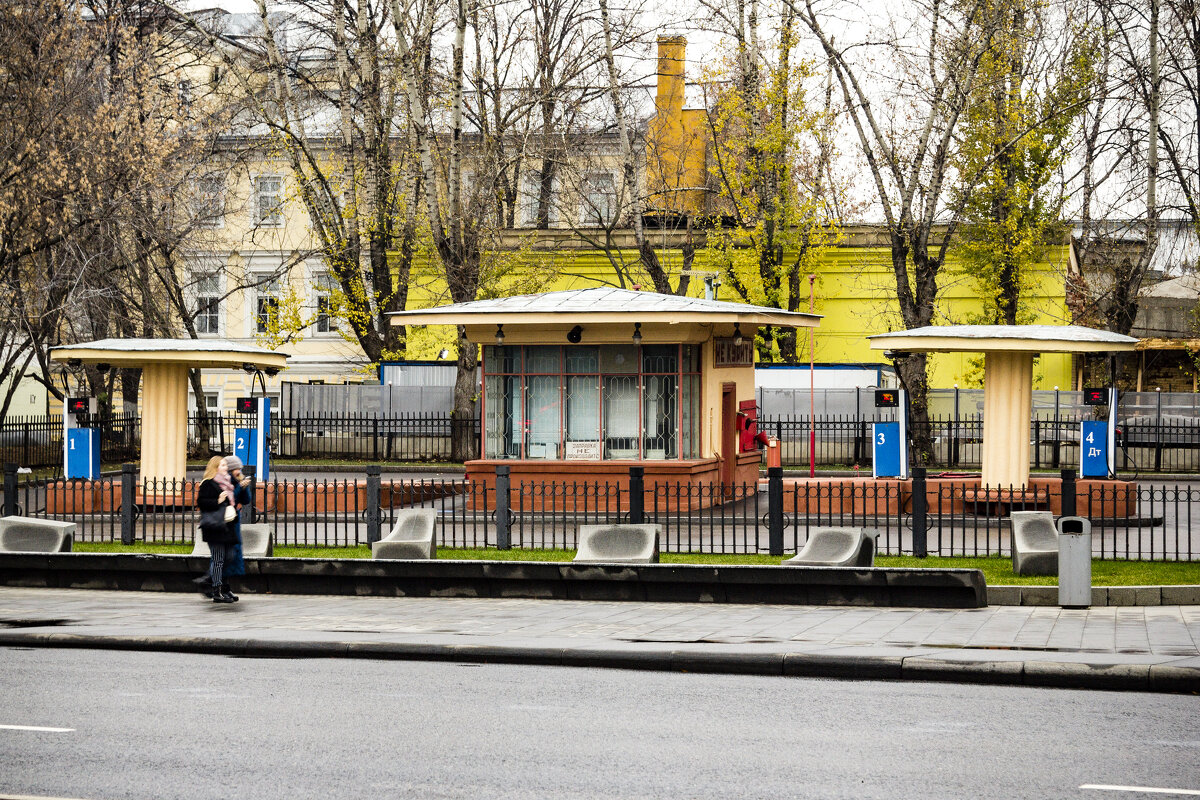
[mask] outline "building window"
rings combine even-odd
[[[210,418],[218,415],[221,409],[220,400],[221,389],[215,388],[204,392],[205,408]],[[196,414],[198,408],[195,395],[189,392],[189,405],[192,413]]]
[[[328,273],[323,273],[316,276],[314,284],[315,305],[316,315],[314,323],[315,332],[325,334],[337,332],[337,321],[332,315],[332,297],[335,286],[334,279]]]
[[[177,82],[177,96],[180,112],[185,117],[190,116],[193,100],[193,88],[191,79],[182,79]]]
[[[256,223],[261,226],[276,227],[283,225],[282,204],[283,179],[279,176],[260,176],[255,180],[256,212]]]
[[[616,197],[615,182],[612,173],[591,173],[584,178],[581,214],[581,225],[591,227],[607,226],[616,218]]]
[[[197,334],[219,335],[220,278],[215,275],[199,277],[195,283],[196,305],[197,310],[194,317],[194,323]]]
[[[224,206],[224,176],[218,172],[198,177],[195,182],[195,193],[196,201],[194,210],[197,224],[204,227],[219,227],[223,226]]]
[[[521,179],[518,204],[517,224],[522,227],[537,227],[541,188],[541,173],[536,171],[525,172]],[[548,206],[548,220],[552,222],[555,218],[554,209],[554,188],[552,184]]]
[[[278,328],[279,294],[278,278],[265,279],[264,277],[258,285],[255,302],[255,333],[262,334],[274,332]]]
[[[598,459],[637,459],[646,460],[689,459],[699,457],[699,345],[601,345],[597,346],[487,346],[484,350],[485,458],[593,460]]]

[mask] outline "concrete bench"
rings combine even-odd
[[[76,524],[54,520],[16,516],[0,517],[0,552],[71,552]]]
[[[1053,576],[1058,574],[1058,565],[1059,543],[1052,513],[1048,511],[1013,511],[1010,516],[1013,572],[1017,575],[1038,575]]]
[[[373,559],[436,559],[435,527],[436,517],[436,508],[410,508],[398,511],[394,525],[388,535],[371,546]]]
[[[660,526],[651,524],[611,524],[607,525],[581,525],[578,530],[578,550],[573,562],[639,564],[658,563]]]
[[[802,549],[793,557],[784,561],[784,565],[857,567],[873,567],[878,531],[874,529],[853,527],[818,527],[810,529],[808,539]]]
[[[244,524],[240,528],[242,540],[243,556],[247,558],[256,558],[271,557],[273,553],[273,532],[270,526],[265,524]],[[209,545],[202,540],[200,529],[197,527],[194,548],[191,555],[208,558],[210,554]]]

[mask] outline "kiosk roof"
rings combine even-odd
[[[562,323],[568,320],[581,323],[629,323],[633,321],[677,323],[740,323],[789,327],[816,327],[821,319],[820,315],[731,302],[603,287],[516,296],[460,303],[433,308],[391,313],[393,323],[402,325],[463,324],[501,324],[512,326]]]
[[[260,369],[284,369],[288,355],[251,345],[239,344],[222,340],[172,339],[123,339],[111,338],[53,348],[50,355],[52,360],[64,362],[74,358],[86,363],[107,363],[116,366],[144,366],[148,364],[174,364],[183,363],[190,367],[201,368],[240,368],[246,363]]]
[[[993,351],[1046,352],[1100,352],[1133,351],[1138,339],[1111,332],[1079,326],[1023,325],[952,325],[948,326],[929,326],[915,329],[869,336],[871,349],[910,352],[984,352]]]

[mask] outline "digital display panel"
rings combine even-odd
[[[236,412],[242,414],[254,414],[257,410],[254,398],[250,397],[239,397],[236,401]]]
[[[1083,404],[1093,406],[1106,405],[1109,400],[1109,390],[1106,388],[1084,388]]]
[[[887,408],[898,407],[899,400],[898,391],[891,389],[875,390],[875,407],[880,408]]]
[[[85,414],[89,413],[89,398],[69,398],[67,402],[67,407],[68,413],[77,414]]]

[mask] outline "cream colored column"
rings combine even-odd
[[[143,367],[141,443],[141,476],[143,480],[182,480],[185,476],[186,464],[187,408],[187,366],[183,364],[153,364]]]
[[[984,487],[999,488],[1025,488],[1028,484],[1030,456],[1029,431],[1032,402],[1032,373],[1033,353],[997,351],[985,353],[984,398],[984,422],[982,452],[982,483]]]

